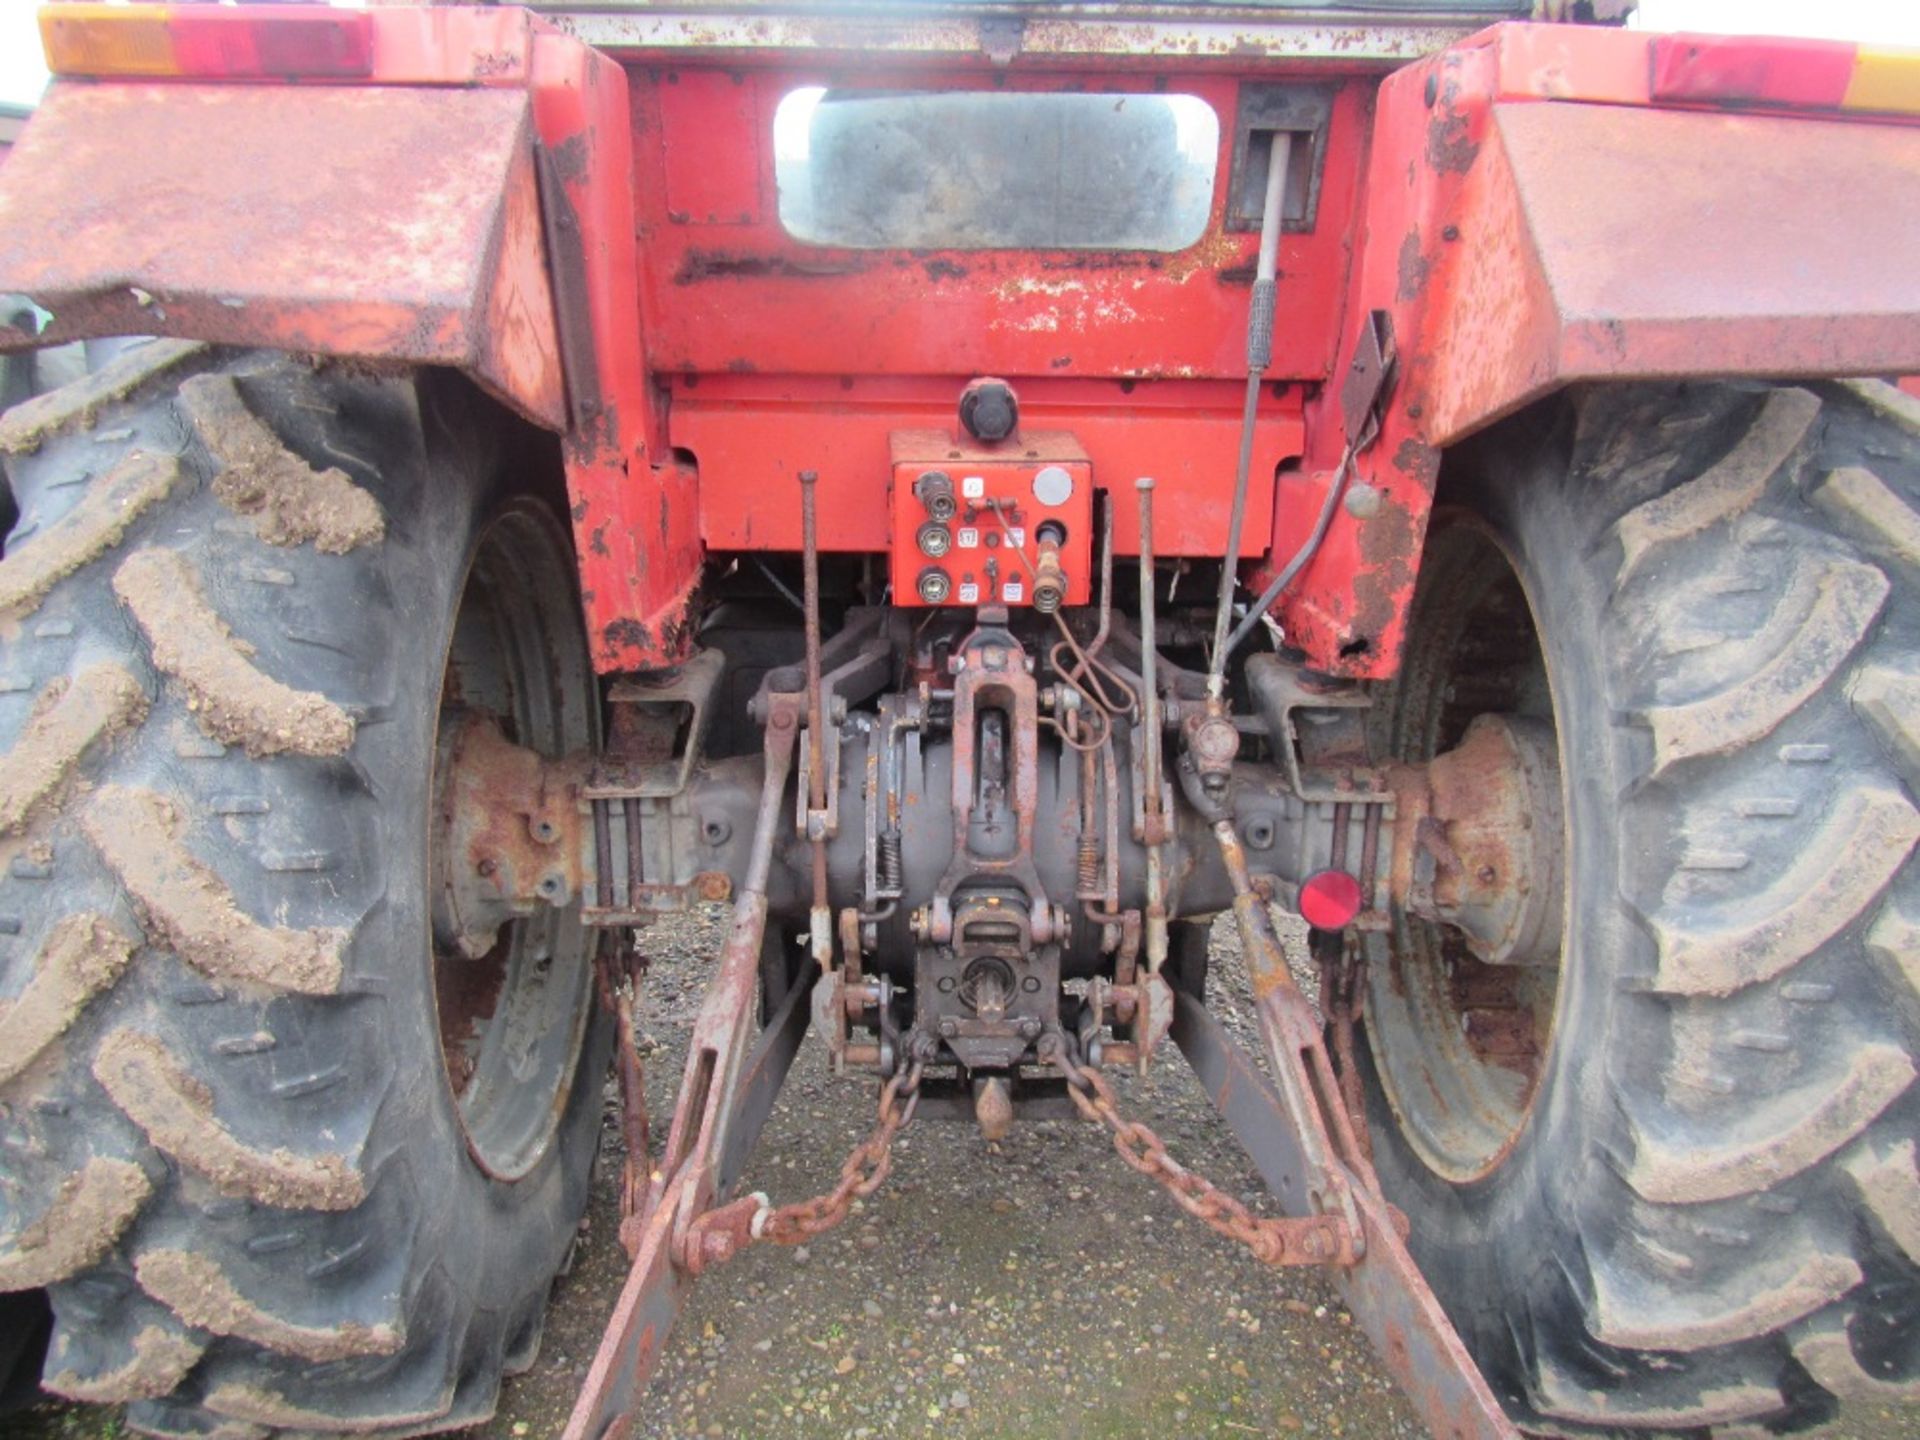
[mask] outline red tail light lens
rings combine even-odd
[[[1784,38],[1675,35],[1659,37],[1651,42],[1651,98],[1657,102],[1703,103],[1728,106],[1857,111],[1899,115],[1920,114],[1920,52],[1839,42]]]

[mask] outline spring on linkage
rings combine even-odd
[[[1076,894],[1080,897],[1097,897],[1100,893],[1101,874],[1100,869],[1101,856],[1097,836],[1088,828],[1080,836],[1078,851],[1078,888]]]
[[[879,857],[882,889],[896,897],[904,891],[904,876],[901,835],[897,830],[889,829],[882,832],[879,838]]]

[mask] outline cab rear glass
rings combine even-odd
[[[804,243],[863,249],[1032,249],[1178,251],[1202,239],[1212,215],[1221,127],[1213,108],[1193,95],[1062,92],[891,92],[804,87],[784,95],[773,119],[779,219],[788,233]]]

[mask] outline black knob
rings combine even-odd
[[[1011,387],[1004,381],[987,379],[974,382],[963,391],[959,404],[959,418],[964,429],[977,440],[991,444],[1003,440],[1013,433],[1018,423],[1018,409],[1016,397]]]

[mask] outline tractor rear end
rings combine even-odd
[[[160,1435],[415,1434],[479,1423],[538,1346],[548,1286],[575,1239],[610,1066],[624,1098],[626,1287],[566,1434],[624,1435],[688,1286],[753,1243],[801,1244],[880,1191],[902,1126],[955,1118],[992,1143],[1029,1118],[1082,1115],[1189,1215],[1264,1265],[1324,1265],[1434,1434],[1790,1433],[1919,1388],[1914,1074],[1920,689],[1920,409],[1878,376],[1920,370],[1920,294],[1904,249],[1920,225],[1920,61],[1845,48],[1502,23],[1501,7],[1428,4],[1345,15],[1164,6],[1103,18],[1043,5],[948,13],[49,6],[42,23],[57,83],[0,175],[0,348],[153,336],[0,419],[17,520],[0,563],[0,1290],[46,1293],[54,1319],[42,1383]],[[875,1125],[823,1196],[737,1195],[737,1182],[807,1032]],[[706,902],[731,906],[666,1137],[649,1136],[637,1040],[650,923]],[[1279,1202],[1260,1217],[1168,1153],[1127,1082],[1181,1054]],[[1249,1057],[1207,1008],[1209,924],[1225,915],[1247,960],[1263,1053]]]

